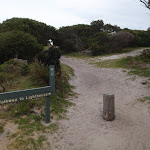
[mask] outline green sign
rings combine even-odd
[[[50,76],[49,83],[50,81],[49,85],[51,86],[51,93],[54,94],[55,94],[55,66],[54,65],[50,65],[49,72]]]
[[[51,95],[50,90],[51,89],[50,86],[46,86],[48,87],[43,87],[31,89],[17,91],[11,92],[0,93],[0,104],[5,104],[18,102],[22,101],[35,99],[37,98],[49,96]]]
[[[30,89],[17,91],[10,92],[0,93],[0,105],[4,104],[20,102],[22,101],[35,99],[38,98],[45,97],[45,122],[48,123],[50,122],[50,97],[51,93],[54,94],[55,94],[55,67],[54,65],[50,65],[49,68],[50,72],[49,70],[49,78],[50,86],[43,87]]]

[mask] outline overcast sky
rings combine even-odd
[[[28,18],[36,20],[42,22],[46,23],[47,25],[51,25],[57,28],[64,26],[68,26],[78,24],[89,24],[94,20],[103,20],[105,24],[109,23],[113,25],[117,25],[121,27],[121,28],[125,28],[141,30],[147,30],[150,25],[150,10],[146,9],[146,7],[139,1],[141,0],[52,0],[0,0],[1,1],[0,6],[0,23],[1,23],[7,19],[14,17]]]

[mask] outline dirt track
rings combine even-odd
[[[70,120],[60,120],[60,129],[55,138],[54,142],[51,146],[55,149],[60,150],[150,150],[150,104],[139,101],[138,102],[138,98],[145,96],[150,96],[150,91],[147,85],[141,85],[142,82],[149,79],[136,76],[136,77],[129,75],[121,69],[101,69],[94,66],[90,65],[86,62],[82,60],[62,57],[61,60],[64,63],[72,67],[75,71],[75,75],[76,77],[71,80],[71,84],[76,87],[75,92],[79,93],[78,98],[74,98],[73,102],[77,105],[72,107],[68,110],[67,116]],[[116,119],[111,122],[104,121],[102,117],[103,97],[103,93],[111,93],[115,94],[116,112]]]
[[[97,62],[103,60],[116,59],[123,58],[124,57],[133,56],[140,55],[143,50],[144,49],[139,49],[132,51],[128,53],[119,54],[117,55],[107,56],[101,57],[101,56],[96,58],[95,60],[95,58],[91,58],[90,60],[94,60],[92,61]]]

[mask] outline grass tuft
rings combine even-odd
[[[116,59],[106,60],[94,63],[91,63],[101,68],[119,68],[130,69],[129,74],[132,74],[146,77],[150,77],[150,60],[146,58],[147,59],[145,59],[140,56],[135,56],[137,57],[132,57],[126,58]]]
[[[148,101],[149,104],[150,102],[150,97],[145,97],[138,99],[138,100],[142,102]]]
[[[4,125],[0,125],[0,133],[3,133],[4,131]]]

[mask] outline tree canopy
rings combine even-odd
[[[39,44],[38,43],[35,37],[28,33],[27,33],[20,31],[7,31],[9,32],[0,33],[0,55],[0,63],[2,63],[9,60],[9,59],[17,57],[23,59],[30,61],[34,58],[36,54],[42,50],[42,46]]]
[[[63,27],[57,30],[53,27],[37,21],[31,19],[25,18],[13,18],[7,20],[0,24],[0,53],[1,53],[0,57],[1,63],[17,56],[19,58],[26,59],[30,61],[34,58],[36,54],[40,52],[42,49],[40,44],[47,45],[48,39],[52,39],[55,46],[59,46],[62,51],[66,53],[72,52],[76,52],[91,51],[92,55],[98,55],[108,53],[119,52],[122,48],[127,47],[146,46],[150,46],[150,30],[146,31],[136,30],[131,30],[127,28],[122,29],[116,25],[105,24],[103,20],[98,20],[92,21],[90,25],[81,24]]]
[[[11,31],[22,31],[28,33],[29,33],[34,36],[36,37],[37,41],[41,44],[45,45],[47,44],[47,40],[50,39],[56,40],[57,36],[57,32],[55,28],[51,26],[49,26],[44,23],[39,22],[31,19],[25,18],[11,18],[13,19],[9,19],[5,21],[1,24],[0,25],[0,33]]]

